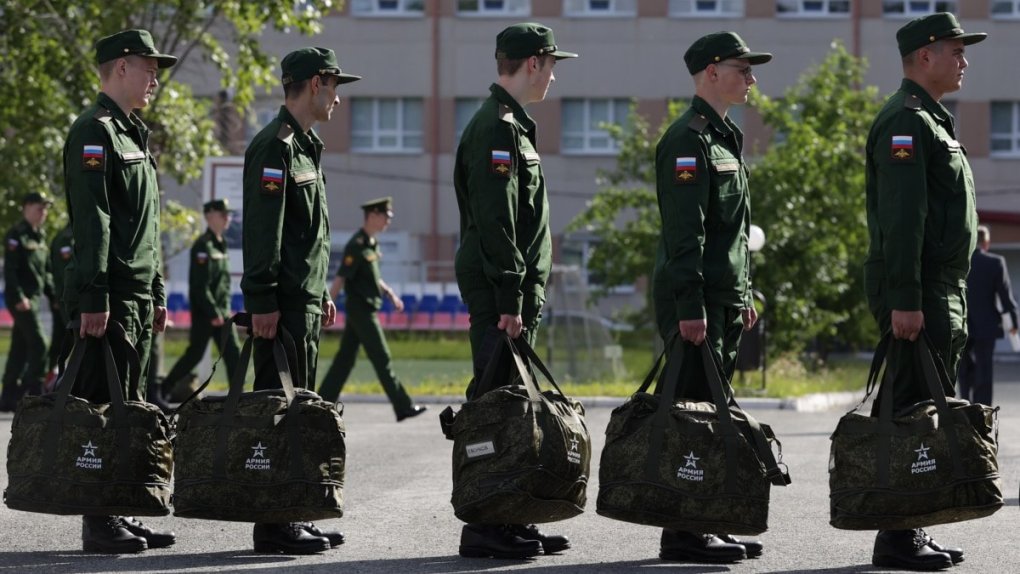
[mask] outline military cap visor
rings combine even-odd
[[[729,59],[738,59],[747,61],[751,65],[758,65],[767,63],[773,59],[772,53],[751,51],[740,36],[732,32],[720,32],[705,36],[696,40],[683,56],[690,74],[693,75],[703,70],[710,64],[716,64]]]
[[[915,19],[909,22],[897,31],[896,37],[899,51],[903,57],[918,49],[940,40],[954,39],[959,40],[965,45],[969,45],[981,42],[987,38],[988,33],[965,33],[955,15],[947,12],[942,12]]]
[[[333,50],[325,48],[312,47],[303,48],[287,54],[281,63],[282,75],[282,83],[285,85],[306,80],[314,76],[333,76],[338,78],[338,84],[345,84],[360,80],[362,76],[344,73],[340,67]]]
[[[203,204],[203,212],[208,213],[213,211],[217,211],[225,213],[232,213],[235,211],[231,209],[230,210],[228,201],[225,198],[220,200],[212,200]]]
[[[54,202],[45,194],[37,192],[29,192],[22,197],[22,206],[33,204],[43,204],[48,206],[52,206]]]
[[[555,41],[553,30],[543,25],[535,23],[521,23],[505,28],[497,37],[497,43],[495,55],[496,59],[507,59],[514,60],[527,58],[534,56],[552,55],[557,60],[579,57],[577,53],[560,50]]]
[[[367,213],[382,213],[392,218],[393,217],[392,204],[392,197],[385,197],[368,201],[359,206]]]
[[[155,59],[159,68],[167,68],[177,64],[178,58],[174,56],[160,53],[156,48],[150,33],[146,30],[134,29],[132,30],[125,30],[98,40],[95,47],[97,64],[103,63],[127,56],[133,55],[151,58]]]

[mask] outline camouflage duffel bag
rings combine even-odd
[[[105,361],[105,381],[109,390],[110,404],[95,404],[72,395],[75,385],[85,383],[78,378],[86,355],[86,340],[77,337],[66,368],[52,393],[22,398],[15,415],[7,456],[8,486],[3,495],[7,506],[16,510],[64,515],[125,515],[160,516],[169,514],[173,463],[169,423],[158,407],[139,399],[138,380],[140,369],[138,356],[119,322],[109,321],[101,346]],[[118,343],[118,353],[124,352],[132,378],[129,390],[130,400],[126,400],[114,361],[111,339]]]
[[[997,408],[945,396],[953,391],[953,385],[939,358],[934,356],[924,333],[916,342],[890,341],[888,334],[876,349],[864,400],[841,418],[832,436],[829,470],[830,498],[830,524],[836,528],[852,530],[903,530],[974,519],[989,516],[1004,505],[997,461]],[[857,412],[874,390],[888,350],[892,344],[914,346],[916,373],[924,379],[933,400],[918,403],[897,413],[893,412],[893,385],[887,380],[882,382],[878,394],[878,416],[865,416]]]
[[[523,338],[513,341],[504,335],[478,386],[488,388],[488,380],[505,377],[506,373],[495,373],[501,354],[512,354],[511,368],[520,376],[519,383],[495,387],[465,403],[455,415],[450,407],[441,415],[446,436],[453,441],[453,489],[451,502],[458,518],[469,523],[498,524],[520,524],[552,522],[573,517],[583,512],[590,469],[590,436],[584,420],[584,406],[563,394],[547,369]],[[547,378],[555,390],[541,391],[522,358],[521,354]]]
[[[601,457],[597,514],[623,521],[699,533],[758,534],[766,530],[771,485],[785,486],[791,482],[784,466],[774,457],[771,444],[777,442],[771,429],[740,409],[724,387],[721,369],[707,343],[699,346],[714,402],[670,400],[676,393],[685,344],[674,336],[667,348],[674,348],[660,381],[661,395],[646,392],[658,370],[666,351],[660,356],[638,391],[624,404],[613,411],[606,432],[606,443]]]
[[[341,517],[343,513],[343,492],[346,452],[342,406],[323,400],[312,391],[294,387],[293,380],[300,377],[300,367],[292,374],[287,356],[295,357],[293,340],[281,325],[273,345],[274,359],[283,389],[242,392],[251,354],[253,336],[245,341],[227,396],[212,396],[189,400],[178,408],[176,419],[174,498],[174,514],[178,517],[261,523],[297,522]],[[232,320],[239,325],[248,324],[249,316],[240,314]],[[207,381],[192,396],[198,395],[206,386]]]

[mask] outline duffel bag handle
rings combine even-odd
[[[658,373],[662,362],[667,353],[668,350],[672,348],[676,340],[679,336],[679,331],[674,331],[668,338],[666,341],[662,351],[660,352],[651,369],[636,392],[646,392]]]
[[[957,428],[953,423],[952,414],[947,401],[943,381],[948,379],[945,369],[937,355],[932,351],[930,338],[926,330],[922,330],[916,346],[918,360],[921,364],[923,375],[936,407],[940,420],[940,425],[946,433],[951,456],[954,463],[954,474],[960,478],[966,477],[966,472],[962,465],[963,460]]]
[[[522,336],[517,339],[512,341],[512,345],[516,346],[522,356],[527,359],[531,365],[537,368],[560,395],[566,397],[565,393],[561,389],[556,382],[551,373],[541,360],[533,348]],[[537,380],[534,382],[536,387],[538,387]],[[538,388],[539,392],[542,389]]]

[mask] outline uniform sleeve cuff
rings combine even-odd
[[[275,312],[279,310],[278,303],[275,296],[271,295],[267,296],[257,296],[255,297],[246,295],[244,298],[246,310],[250,313],[255,314],[265,314]]]
[[[517,288],[511,290],[497,291],[497,301],[498,313],[502,315],[521,315],[523,304],[523,296]]]
[[[676,305],[678,320],[693,320],[704,319],[706,316],[703,301],[697,300],[677,300]]]
[[[109,311],[109,297],[107,291],[91,291],[82,294],[80,298],[80,313],[101,313]]]
[[[922,309],[922,294],[919,290],[908,288],[902,288],[898,289],[891,289],[888,298],[890,309],[900,311],[918,311]]]

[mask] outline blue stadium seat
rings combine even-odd
[[[187,310],[191,310],[189,304],[184,294],[179,292],[173,292],[168,295],[167,302],[167,307],[169,311],[174,312]]]
[[[242,311],[244,308],[244,297],[242,293],[234,293],[231,297],[231,311],[235,313]]]

